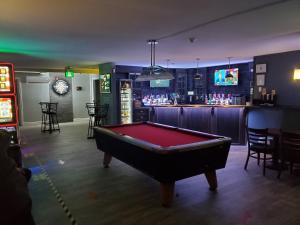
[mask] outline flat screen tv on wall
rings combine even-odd
[[[214,85],[217,86],[233,86],[238,85],[238,77],[239,73],[238,72],[238,68],[230,68],[232,69],[227,69],[215,70],[214,77]]]
[[[155,87],[169,87],[170,85],[170,81],[168,80],[151,80],[150,83],[150,87],[154,88]]]

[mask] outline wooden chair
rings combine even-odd
[[[260,164],[260,160],[263,160],[263,174],[265,177],[266,161],[267,160],[271,160],[274,149],[268,142],[268,129],[261,129],[247,128],[248,151],[248,153],[244,169],[247,170],[248,163],[250,157],[253,158],[257,159],[257,164],[259,165]],[[263,156],[261,159],[261,154],[263,154]],[[266,157],[268,156],[266,155],[272,155],[270,156]]]
[[[293,168],[294,164],[300,164],[300,133],[290,132],[284,132],[284,130],[281,134],[281,168],[282,168],[283,168],[286,162],[290,163],[289,164],[290,174],[294,173],[293,172]],[[282,170],[283,169],[280,169],[278,173],[278,178],[280,178],[281,172]]]

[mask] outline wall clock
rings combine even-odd
[[[54,92],[59,95],[64,95],[68,93],[69,91],[70,86],[68,82],[64,80],[60,79],[58,79],[53,83],[52,87]]]

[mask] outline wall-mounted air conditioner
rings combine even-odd
[[[28,76],[26,76],[26,83],[49,83],[50,81],[49,73],[41,73],[40,75]]]

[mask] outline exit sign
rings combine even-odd
[[[69,78],[73,78],[74,76],[74,71],[69,69],[65,71],[65,77]]]

